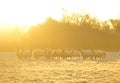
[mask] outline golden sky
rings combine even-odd
[[[0,0],[0,25],[24,25],[28,26],[29,25],[33,25],[37,23],[44,22],[45,19],[50,16],[54,18],[59,20],[63,14],[62,9],[63,8],[68,10],[68,12],[79,12],[83,10],[90,13],[92,15],[98,16],[99,19],[104,20],[111,18],[115,18],[119,15],[120,17],[120,0]]]

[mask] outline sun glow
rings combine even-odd
[[[38,22],[43,22],[47,15],[45,14],[47,13],[41,13],[44,11],[40,11],[43,9],[41,8],[45,9],[41,6],[44,6],[42,4],[38,4],[40,5],[39,7],[37,7],[38,5],[37,3],[33,2],[35,3],[25,0],[18,0],[20,1],[16,0],[3,0],[5,1],[0,1],[0,13],[1,11],[0,18],[0,23],[5,24],[11,25],[15,24],[22,25],[30,25],[34,24]]]
[[[120,14],[119,4],[119,0],[69,0],[71,1],[65,0],[1,0],[0,3],[0,25],[17,25],[30,26],[35,24],[44,22],[47,17],[52,17],[58,20],[60,19],[63,14],[62,8],[64,8],[71,12],[79,12],[83,10],[84,10],[94,16],[96,16],[101,20],[106,20],[110,18],[114,18],[119,14]]]

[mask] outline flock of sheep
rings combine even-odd
[[[81,59],[86,60],[90,59],[91,60],[102,60],[106,58],[106,55],[104,50],[88,50],[80,49],[82,50],[77,50],[63,49],[65,50],[61,49],[55,49],[57,50],[48,49],[33,49],[35,50],[31,49],[33,50],[27,49],[18,49],[17,52],[17,57],[20,59],[33,59],[37,60],[42,59],[53,59],[51,60],[55,59],[59,60],[63,59],[72,60],[79,60]]]

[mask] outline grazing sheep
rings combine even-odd
[[[103,60],[102,59],[106,58],[105,51],[101,50],[93,50],[94,57],[95,61],[97,59]]]
[[[81,56],[82,56],[84,60],[89,59],[93,59],[93,51],[91,50],[85,50],[81,49]]]
[[[74,56],[73,57],[74,59],[78,59],[79,60],[81,56],[81,52],[77,50],[72,51],[74,52]]]
[[[23,59],[22,50],[21,49],[17,49],[17,54],[16,54],[18,58],[19,59]]]
[[[71,60],[74,55],[74,54],[73,50],[64,50],[64,59],[70,59]]]
[[[19,59],[31,59],[32,57],[32,50],[19,49],[18,51],[17,49],[17,55]]]
[[[33,49],[35,50],[27,49],[17,49],[17,57],[20,59],[31,59],[33,54],[34,59],[59,59],[57,60],[64,59],[70,59],[70,60],[74,59],[74,60],[78,59],[79,60],[82,56],[83,60],[89,59],[93,59],[91,60],[96,59],[94,60],[98,59],[96,60],[101,60],[105,58],[106,58],[106,56],[105,51],[101,50],[87,50],[81,49],[80,51],[78,50],[74,50],[64,49],[66,50],[60,49],[53,50],[49,49]]]
[[[41,59],[45,59],[46,57],[47,51],[46,50],[36,49],[35,49],[33,53],[34,55],[34,59],[39,59],[40,58]]]
[[[64,51],[61,49],[57,49],[56,51],[56,55],[57,59],[63,59],[64,57]]]
[[[46,49],[45,58],[46,59],[51,59],[51,49]]]
[[[56,50],[51,50],[50,54],[51,58],[49,59],[56,59],[57,55],[56,57],[57,53],[56,55]]]

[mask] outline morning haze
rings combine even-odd
[[[69,1],[61,0],[43,0],[45,1],[37,0],[16,0],[18,1],[12,0],[5,0],[0,2],[0,78],[0,83],[12,83],[10,82],[17,83],[120,83],[120,43],[120,19],[119,0],[103,0],[99,1],[89,0],[73,0]]]

